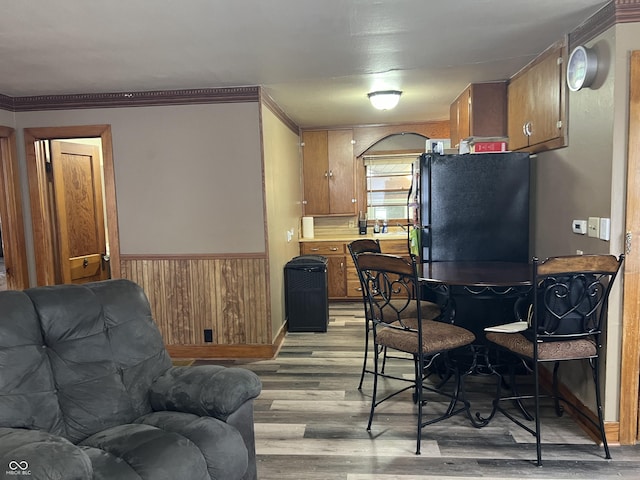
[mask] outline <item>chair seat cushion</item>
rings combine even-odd
[[[592,340],[582,338],[573,340],[542,342],[538,344],[538,359],[542,361],[567,360],[583,358],[595,357],[597,353],[596,345]],[[521,333],[514,334],[510,333],[504,333],[490,332],[485,336],[488,340],[518,355],[533,359],[533,342],[528,339]]]
[[[475,340],[475,334],[461,327],[447,323],[429,320],[423,320],[422,337],[423,353],[428,355],[456,348],[470,344]],[[376,343],[401,351],[414,354],[418,354],[418,338],[415,331],[377,326]],[[418,323],[416,318],[402,319],[402,324],[398,320],[389,325],[402,328],[402,325],[413,329],[417,329]]]

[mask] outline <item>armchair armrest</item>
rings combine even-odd
[[[185,367],[173,367],[168,370],[151,385],[150,394],[151,407],[156,411],[169,410],[211,416],[224,421],[247,401],[258,396],[261,391],[261,383],[259,377],[254,373],[246,369],[211,365],[201,365]]]
[[[53,478],[58,478],[68,480],[90,480],[94,478],[92,464],[87,454],[79,447],[62,437],[40,430],[31,430],[20,428],[0,428],[0,468],[7,471],[7,478],[18,476],[35,480],[49,480]]]

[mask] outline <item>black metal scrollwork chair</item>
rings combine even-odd
[[[367,363],[369,359],[369,341],[372,328],[372,322],[368,307],[368,302],[364,284],[361,276],[358,270],[357,255],[364,253],[382,253],[379,240],[364,238],[352,241],[348,246],[349,251],[353,260],[360,282],[360,286],[363,296],[365,315],[365,342],[363,364],[358,389],[362,389],[365,373],[373,373],[373,371],[367,369]],[[436,319],[441,313],[440,307],[434,303],[423,300],[420,304],[422,319]],[[408,305],[401,313],[403,316],[412,317],[416,316],[414,305]],[[385,350],[384,353],[382,370],[384,373],[384,363],[387,357]],[[392,321],[395,320],[394,311],[390,311]],[[385,312],[381,312],[383,319]]]
[[[450,362],[447,354],[451,350],[468,345],[475,340],[475,336],[466,329],[447,323],[423,319],[419,296],[419,286],[415,260],[409,262],[398,256],[375,253],[361,253],[355,258],[364,287],[372,324],[374,348],[374,371],[373,396],[367,430],[370,431],[376,407],[385,401],[409,389],[413,389],[413,398],[418,406],[416,454],[420,454],[421,432],[425,426],[445,419],[462,412],[470,416],[469,405],[461,391],[461,378],[454,362]],[[382,373],[379,368],[381,349],[390,349],[410,354],[414,361],[414,379],[409,381],[410,385],[390,393],[385,393],[384,398],[378,400],[378,381],[380,377],[400,380],[407,382],[406,378],[398,377]],[[451,394],[430,383],[427,378],[430,366],[437,360],[441,360],[444,365],[452,371],[455,380]],[[425,390],[441,394],[449,399],[449,403],[444,413],[434,418],[423,420],[424,394]],[[411,309],[415,314],[414,318],[405,314]]]
[[[536,287],[531,296],[530,327],[522,333],[489,332],[485,335],[488,340],[520,358],[534,377],[533,394],[520,394],[516,388],[511,396],[501,396],[499,381],[492,416],[498,411],[536,437],[537,461],[538,466],[542,465],[540,429],[540,399],[539,364],[544,363],[553,364],[552,396],[558,417],[564,412],[559,402],[570,403],[558,393],[558,369],[562,361],[585,359],[590,365],[595,386],[595,394],[598,422],[577,408],[573,408],[599,430],[607,460],[611,458],[605,432],[600,388],[599,361],[601,346],[600,338],[609,295],[613,284],[624,258],[610,255],[578,255],[574,256],[552,257],[542,261],[533,258],[533,283]],[[519,401],[533,399],[534,403],[533,419],[536,425],[532,428],[511,413],[502,402]]]

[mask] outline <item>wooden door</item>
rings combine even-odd
[[[353,134],[352,130],[333,130],[328,132],[327,139],[328,143],[329,187],[329,213],[334,214],[356,214],[357,206],[355,200],[355,163],[353,149]]]
[[[7,289],[16,289],[16,290],[28,288],[29,284],[23,220],[23,214],[15,131],[8,127],[0,126],[0,218],[2,225],[2,237]]]
[[[322,215],[329,214],[329,188],[328,177],[329,173],[328,158],[328,136],[327,131],[307,131],[302,133],[303,149],[303,179],[304,183],[303,194],[304,211],[305,215]]]
[[[59,273],[63,283],[81,283],[109,278],[108,265],[106,261],[106,243],[102,179],[99,150],[97,146],[51,140],[51,165],[53,177],[53,204]]]
[[[629,103],[629,124],[627,180],[626,219],[627,242],[623,267],[623,308],[620,386],[619,440],[621,444],[633,444],[640,439],[640,428],[638,424],[640,417],[639,393],[640,383],[640,305],[638,301],[640,297],[640,51],[633,51],[630,58]]]

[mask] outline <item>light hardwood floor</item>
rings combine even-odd
[[[221,363],[244,366],[256,372],[262,379],[263,391],[255,403],[255,423],[259,479],[264,480],[345,480],[500,479],[505,480],[528,479],[640,479],[640,447],[611,446],[612,461],[605,460],[603,449],[597,445],[568,417],[556,418],[550,406],[544,408],[543,429],[543,467],[535,467],[535,438],[499,415],[486,428],[474,429],[463,415],[424,428],[422,454],[415,456],[415,408],[408,392],[377,408],[371,433],[366,428],[370,405],[371,375],[367,378],[361,392],[357,390],[361,366],[364,334],[362,304],[331,304],[328,333],[289,333],[276,359],[266,361],[196,362],[196,364]],[[489,377],[472,377],[467,380],[467,389],[474,411],[488,412],[495,381]],[[393,360],[386,367],[397,373],[411,375],[412,363],[402,360]],[[427,408],[437,407],[432,401]]]

